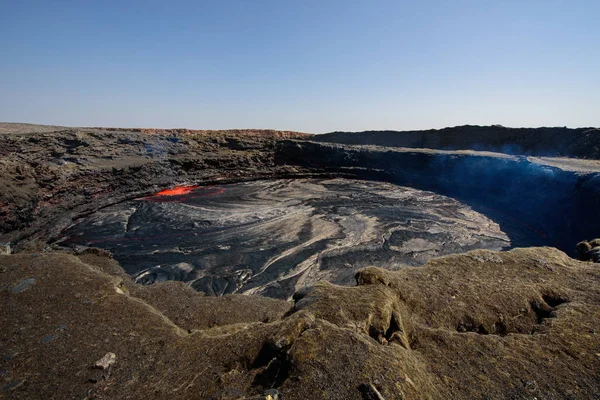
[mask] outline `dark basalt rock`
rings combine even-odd
[[[579,260],[586,261],[590,261],[600,263],[600,239],[595,239],[590,241],[583,241],[578,243],[576,247],[577,249],[577,256]]]
[[[348,146],[344,145],[293,141],[280,141],[275,162],[311,168],[320,167],[331,173],[350,172],[362,178],[391,182],[396,184],[434,192],[455,198],[492,219],[500,222],[501,229],[507,232],[514,230],[516,235],[509,235],[514,246],[519,247],[532,245],[529,238],[516,234],[517,226],[536,232],[540,239],[535,245],[550,245],[575,256],[573,245],[578,239],[597,235],[600,224],[600,213],[590,211],[600,209],[600,162],[592,161],[509,156],[504,154],[467,151],[446,151],[422,149],[395,149],[371,146]]]
[[[572,129],[565,127],[519,128],[510,128],[498,125],[487,126],[466,125],[446,128],[416,131],[376,131],[354,132],[334,132],[316,136],[311,140],[324,142],[359,145],[373,145],[393,147],[424,148],[443,150],[460,150],[489,151],[518,155],[552,156],[600,159],[600,130],[593,128],[580,128]]]
[[[433,257],[480,248],[496,250],[511,247],[510,239],[493,221],[452,199],[429,192],[379,182],[338,179],[320,180],[297,179],[264,181],[194,188],[182,188],[185,194],[151,196],[107,207],[81,220],[64,232],[65,238],[59,241],[62,246],[96,246],[108,250],[134,278],[137,283],[152,284],[169,280],[185,280],[196,290],[219,296],[232,293],[258,294],[287,299],[299,288],[324,280],[340,284],[352,284],[357,269],[374,264],[394,270],[409,265],[421,265]],[[532,243],[536,241],[535,233],[522,229],[521,236],[533,236]]]

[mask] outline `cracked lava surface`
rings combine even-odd
[[[220,295],[232,293],[254,294],[287,299],[298,289],[322,280],[344,285],[353,284],[356,271],[371,264],[393,270],[409,265],[422,265],[433,257],[476,249],[500,250],[511,246],[509,236],[493,221],[457,200],[430,192],[379,182],[338,179],[296,179],[261,181],[204,187],[188,186],[165,190],[154,195],[110,206],[78,221],[64,232],[63,245],[100,247],[111,252],[124,268],[139,283],[148,284],[168,280],[185,281],[195,289],[210,295]]]

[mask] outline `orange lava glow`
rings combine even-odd
[[[154,196],[173,196],[184,195],[189,193],[193,190],[199,187],[197,186],[181,186],[170,189],[163,190],[153,195]]]

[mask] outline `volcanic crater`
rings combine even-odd
[[[49,127],[21,124],[0,124],[0,163],[4,188],[0,197],[0,304],[0,398],[29,399],[40,395],[62,398],[301,399],[592,398],[600,392],[600,271],[597,264],[577,260],[576,242],[600,236],[600,133],[595,129],[466,127],[420,132],[340,133],[319,136],[266,130],[211,131]],[[598,240],[578,246],[594,252]]]
[[[107,207],[81,220],[65,231],[60,244],[92,246],[109,250],[136,282],[147,284],[168,280],[181,280],[187,282],[195,289],[210,295],[220,295],[234,293],[266,295],[287,300],[301,287],[314,285],[319,279],[346,285],[354,284],[354,275],[361,268],[375,264],[386,269],[397,269],[410,265],[422,265],[432,257],[476,249],[501,250],[510,247],[510,239],[493,221],[456,200],[437,194],[382,182],[341,179],[299,179],[262,181],[203,187],[181,187]],[[532,235],[524,228],[520,235]]]

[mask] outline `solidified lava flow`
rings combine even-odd
[[[430,192],[379,182],[338,179],[298,179],[290,180],[258,181],[209,187],[188,186],[159,192],[154,196],[121,203],[101,210],[81,220],[64,232],[66,245],[99,247],[110,251],[121,264],[138,282],[146,284],[172,279],[188,282],[195,289],[211,295],[233,293],[256,294],[287,299],[299,288],[323,280],[341,284],[352,284],[356,270],[373,264],[390,269],[421,265],[433,257],[481,248],[498,250],[510,247],[510,238],[495,222],[454,199]],[[522,235],[532,235],[523,227]]]

